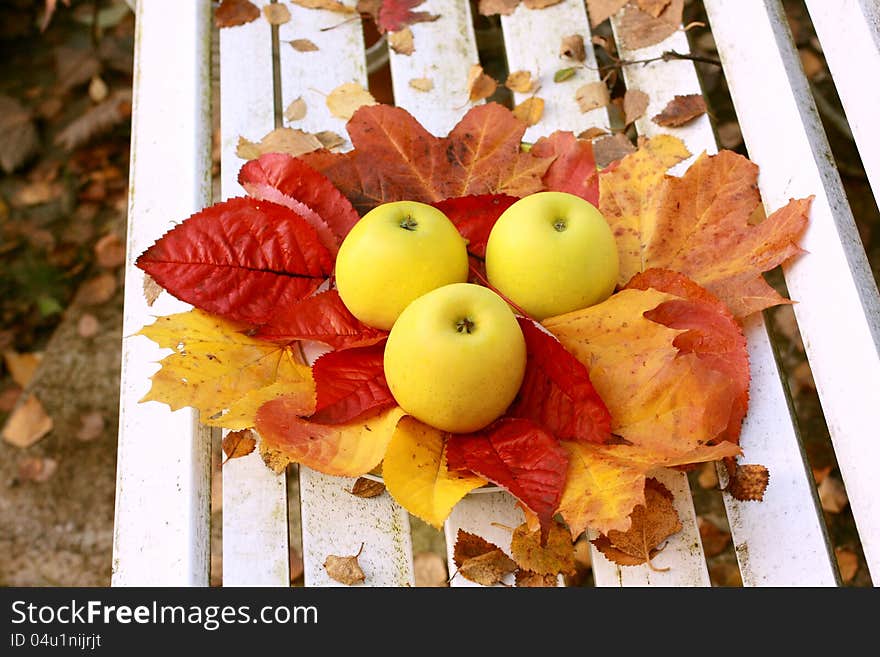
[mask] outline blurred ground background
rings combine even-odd
[[[28,405],[26,434],[42,436],[31,444],[0,442],[0,585],[38,586],[109,585],[111,558],[123,273],[129,150],[134,21],[127,4],[119,0],[73,0],[68,8],[60,2],[45,31],[40,29],[45,17],[45,0],[5,0],[0,6],[0,217],[0,425],[17,409]],[[769,313],[805,444],[844,582],[851,587],[871,584],[791,309],[784,306]],[[880,268],[880,217],[803,2],[785,0],[790,23],[876,277]],[[714,586],[736,586],[741,583],[712,467],[690,473]],[[721,146],[746,154],[722,74],[715,65],[697,65]],[[420,582],[441,584],[446,576],[440,534],[414,521],[414,543]],[[488,73],[503,81],[506,72],[497,20],[477,18],[481,60]],[[694,51],[709,58],[716,54],[709,29],[697,26],[688,31]],[[371,88],[379,100],[391,101],[387,78],[381,71],[371,77]],[[687,2],[685,23],[706,20],[700,2]],[[295,539],[291,562],[293,583],[301,583]],[[590,582],[589,559],[583,559],[577,582]],[[212,576],[217,582],[221,565],[216,559]],[[773,283],[782,287],[781,276],[772,275]]]

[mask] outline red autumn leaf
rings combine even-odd
[[[270,202],[244,198],[233,198],[196,213],[168,232],[138,258],[136,264],[174,296],[208,312],[233,320],[256,324],[267,322],[277,311],[311,294],[332,271],[333,261],[327,249],[322,245],[314,228],[303,218],[288,208]]]
[[[371,346],[333,351],[321,356],[313,365],[312,372],[315,383],[317,399],[314,414],[309,417],[311,421],[327,424],[338,424],[348,422],[363,415],[396,404],[386,382],[383,365],[384,343]]]
[[[531,150],[533,155],[543,158],[555,158],[543,177],[543,182],[546,190],[567,192],[579,196],[597,206],[599,202],[599,191],[598,172],[593,152],[592,141],[585,139],[577,139],[572,132],[556,131],[548,137],[543,137],[534,144]]]
[[[727,376],[736,387],[737,394],[734,400],[727,429],[717,438],[738,444],[742,421],[748,408],[750,372],[746,339],[741,328],[728,308],[715,296],[683,275],[669,270],[650,269],[633,277],[625,288],[645,290],[650,288],[676,295],[681,298],[665,302],[643,315],[648,319],[674,329],[687,329],[673,340],[673,344],[682,354],[695,353],[702,362]]]
[[[362,214],[385,201],[408,200],[432,203],[453,197],[488,194],[507,194],[520,197],[543,189],[541,179],[550,163],[549,159],[522,152],[521,142],[526,126],[507,109],[494,102],[472,108],[445,138],[434,137],[404,109],[385,105],[366,106],[357,110],[346,127],[355,150],[344,153],[318,151],[301,156],[304,161],[327,176]]]
[[[260,15],[260,11],[258,7],[248,0],[223,0],[215,11],[215,26],[219,28],[226,28],[245,24],[256,20]]]
[[[411,11],[416,7],[422,4],[425,0],[382,0],[381,5],[377,13],[376,23],[380,33],[398,31],[411,24],[419,22],[429,22],[437,20],[440,16],[424,11]]]
[[[238,180],[251,197],[271,201],[288,207],[304,218],[315,228],[322,243],[332,254],[336,253],[341,242],[359,218],[351,204],[327,178],[310,167],[301,160],[282,153],[268,153],[246,163],[240,171]]]
[[[342,301],[336,288],[311,296],[279,309],[269,322],[260,327],[256,336],[270,340],[288,341],[297,339],[318,341],[337,349],[343,349],[372,345],[387,338],[388,332],[365,325],[352,315]]]
[[[548,531],[562,494],[568,469],[569,454],[550,433],[529,419],[519,418],[502,418],[480,432],[471,434],[451,435],[447,445],[447,467],[451,470],[468,470],[485,478],[506,489],[536,514],[541,522],[542,531]]]
[[[530,319],[518,318],[526,342],[528,357],[525,376],[518,395],[508,412],[510,416],[530,419],[547,429],[560,440],[571,440],[583,442],[604,443],[610,439],[611,418],[608,410],[591,383],[587,368],[562,346],[556,338],[537,327]]]
[[[471,255],[481,259],[485,258],[486,244],[492,228],[500,215],[519,198],[502,194],[482,195],[451,198],[432,204],[449,218],[468,242],[468,251]]]

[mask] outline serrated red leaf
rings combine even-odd
[[[524,379],[517,397],[508,412],[508,416],[532,419],[561,440],[572,440],[581,442],[604,443],[610,439],[611,416],[608,410],[591,383],[587,368],[562,346],[557,339],[539,328],[530,319],[518,318],[527,346],[528,359]]]
[[[373,346],[333,351],[321,356],[313,365],[312,372],[315,383],[317,399],[314,413],[309,420],[325,424],[339,424],[354,420],[369,412],[374,412],[394,405],[395,401],[386,383],[383,362],[385,344],[381,343]]]
[[[209,207],[193,215],[168,232],[138,258],[136,264],[165,289],[178,298],[208,312],[233,320],[254,324],[266,323],[277,311],[311,294],[331,273],[333,265],[331,255],[321,243],[315,230],[306,220],[288,208],[271,202],[245,198],[235,198]]]
[[[425,0],[382,0],[376,22],[380,33],[398,31],[409,25],[418,22],[429,22],[437,20],[440,16],[424,11],[415,12],[411,10],[422,4]]]
[[[542,531],[548,531],[562,494],[566,479],[569,457],[567,450],[547,431],[531,420],[522,418],[502,418],[483,430],[472,434],[450,435],[447,445],[447,465],[450,470],[469,470],[506,489],[536,514],[541,522]]]
[[[533,146],[531,151],[535,156],[545,158],[555,158],[542,179],[546,190],[566,192],[579,196],[598,207],[599,202],[599,191],[598,172],[593,152],[592,141],[584,139],[577,139],[571,131],[556,131],[549,136],[540,138]]]
[[[368,326],[353,316],[342,301],[336,288],[306,298],[280,309],[267,323],[260,327],[257,336],[266,339],[276,341],[286,341],[299,339],[318,341],[337,349],[343,349],[372,345],[387,338],[388,332]]]
[[[468,243],[467,247],[469,254],[481,259],[485,258],[486,244],[492,228],[500,215],[515,202],[520,199],[516,197],[503,194],[489,194],[450,198],[431,204],[436,208],[442,211],[453,223]]]
[[[361,214],[382,203],[400,200],[409,200],[431,203],[454,197],[488,194],[507,194],[520,197],[543,189],[541,180],[551,160],[523,152],[520,144],[527,125],[514,117],[511,111],[494,102],[471,108],[445,139],[433,136],[410,114],[401,108],[384,105],[364,106],[355,112],[346,127],[355,150],[344,153],[318,151],[301,156],[304,161],[327,176]]]
[[[313,169],[300,159],[281,153],[268,153],[246,163],[240,170],[238,180],[251,197],[271,201],[288,207],[304,218],[315,228],[322,243],[334,256],[342,241],[359,218],[352,205],[327,177]]]
[[[738,444],[741,425],[748,408],[750,372],[747,343],[741,327],[725,304],[707,290],[680,273],[661,269],[650,269],[636,275],[627,283],[626,288],[643,290],[651,288],[683,298],[665,302],[645,313],[645,318],[671,328],[687,330],[674,339],[673,344],[682,354],[695,353],[701,361],[730,378],[737,391],[726,430],[718,438]]]

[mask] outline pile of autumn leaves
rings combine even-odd
[[[439,527],[461,497],[490,481],[514,494],[527,515],[527,540],[546,550],[560,533],[573,540],[589,528],[603,535],[595,544],[618,563],[644,563],[658,543],[678,528],[670,496],[648,478],[650,470],[724,459],[729,475],[728,491],[741,499],[761,499],[768,475],[764,467],[737,465],[739,431],[748,406],[749,364],[741,321],[759,310],[785,302],[760,275],[800,252],[795,242],[805,228],[810,200],[794,200],[765,219],[761,217],[756,165],[732,152],[700,156],[682,178],[666,175],[669,168],[690,156],[679,139],[660,135],[600,172],[595,166],[590,142],[558,131],[523,149],[524,124],[498,104],[473,107],[444,139],[432,136],[405,110],[383,105],[360,108],[346,126],[354,149],[343,154],[322,150],[296,158],[272,153],[246,163],[238,178],[250,196],[213,205],[182,222],[141,255],[137,262],[159,285],[197,309],[160,318],[141,333],[174,353],[165,358],[145,399],[197,408],[203,423],[235,430],[257,429],[265,462],[279,470],[292,461],[331,475],[358,476],[379,468],[390,495],[410,512]],[[543,330],[528,318],[521,319],[528,350],[527,372],[519,396],[502,419],[471,435],[449,435],[404,415],[389,392],[381,366],[386,332],[360,324],[345,308],[331,284],[335,256],[343,237],[364,212],[384,202],[407,199],[436,204],[448,215],[468,241],[472,271],[479,280],[487,237],[496,218],[516,199],[545,189],[574,193],[599,206],[616,235],[620,262],[619,290],[602,304],[542,321]],[[668,532],[647,542],[646,528],[671,515]],[[318,344],[327,352],[309,367],[303,353]],[[558,558],[540,574],[552,576],[565,566]]]

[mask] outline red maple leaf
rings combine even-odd
[[[485,478],[506,489],[536,514],[541,522],[542,531],[549,531],[553,516],[558,506],[565,483],[568,468],[569,454],[552,435],[532,420],[521,418],[502,418],[483,430],[472,434],[450,435],[447,445],[447,465],[450,470],[468,470]]]
[[[290,208],[309,222],[316,230],[322,243],[334,256],[342,241],[359,218],[352,205],[328,179],[301,160],[283,153],[268,153],[246,163],[240,170],[238,180],[251,197],[271,201]]]
[[[318,151],[301,156],[306,163],[326,175],[362,214],[382,203],[400,200],[409,200],[432,203],[453,197],[488,194],[507,194],[520,197],[543,189],[541,180],[551,160],[521,151],[521,141],[527,126],[501,105],[489,103],[470,109],[445,139],[433,136],[411,115],[403,109],[386,105],[364,106],[357,110],[346,127],[355,150],[344,153]]]
[[[138,257],[136,264],[172,295],[208,312],[233,320],[254,324],[266,323],[277,311],[311,294],[329,276],[333,266],[332,257],[320,241],[315,230],[306,220],[290,209],[274,203],[247,198],[234,198],[209,207],[193,215],[168,232]]]
[[[493,226],[501,214],[515,202],[520,199],[516,197],[502,194],[494,195],[474,195],[447,199],[434,203],[433,206],[442,211],[455,225],[468,243],[467,248],[470,255],[484,260],[487,241]]]
[[[570,131],[556,131],[549,136],[540,138],[533,146],[531,151],[535,156],[554,159],[542,179],[546,190],[567,192],[579,196],[597,207],[599,202],[599,191],[598,174],[591,141],[578,139]]]
[[[531,419],[555,435],[557,439],[596,443],[606,443],[610,438],[611,417],[608,410],[591,383],[587,368],[562,346],[557,339],[539,328],[530,319],[518,318],[527,346],[528,359],[524,379],[516,400],[507,412],[509,416]]]
[[[319,358],[312,367],[317,399],[314,414],[309,417],[311,421],[326,424],[338,424],[348,422],[370,412],[394,405],[395,401],[386,382],[383,365],[384,343],[368,346],[329,352]]]
[[[424,11],[415,12],[411,10],[422,4],[425,0],[359,0],[357,4],[358,11],[369,15],[373,20],[380,34],[387,32],[399,31],[409,25],[418,22],[428,22],[437,20],[440,16]]]
[[[368,326],[355,318],[343,303],[336,288],[306,298],[278,310],[268,322],[259,328],[257,336],[265,339],[277,341],[288,341],[297,339],[318,341],[337,349],[366,346],[382,341],[387,337],[388,332]]]

